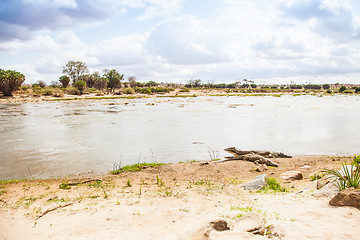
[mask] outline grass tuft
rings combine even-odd
[[[110,173],[115,175],[124,172],[138,172],[148,167],[154,167],[152,168],[158,167],[161,165],[165,165],[165,163],[136,163],[138,164],[128,165],[121,167],[120,165],[116,164],[114,167],[114,169],[110,171]]]

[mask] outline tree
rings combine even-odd
[[[125,79],[124,78],[124,75],[119,73],[117,70],[113,69],[111,70],[105,69],[104,72],[104,78],[105,76],[108,80],[108,87],[112,89],[119,87],[121,87],[121,80]]]
[[[130,87],[134,88],[134,86],[135,88],[137,84],[136,81],[136,77],[134,76],[130,76],[129,78],[128,76],[128,81],[130,85]]]
[[[79,80],[75,83],[75,86],[80,92],[81,95],[86,88],[86,82],[83,80]]]
[[[19,72],[11,70],[6,70],[0,69],[0,89],[2,92],[4,96],[12,96],[12,92],[18,89],[25,80],[25,76]]]
[[[88,72],[88,70],[86,64],[80,61],[69,61],[63,68],[63,73],[68,75],[74,84],[78,81],[83,74]]]
[[[79,77],[81,78],[78,79],[85,81],[87,86],[87,87],[92,88],[95,82],[95,78],[92,76],[94,75],[86,74]]]
[[[61,83],[63,88],[66,88],[68,85],[70,81],[70,78],[68,76],[64,75],[59,78],[59,82]]]

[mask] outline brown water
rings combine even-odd
[[[228,155],[222,149],[233,146],[243,149],[262,149],[280,151],[293,155],[310,154],[349,154],[360,153],[360,96],[342,96],[324,97],[308,96],[252,97],[204,97],[177,99],[162,98],[129,100],[125,99],[96,101],[52,102],[17,104],[0,104],[0,179],[11,178],[63,176],[91,171],[107,171],[112,169],[114,163],[130,164],[140,162],[173,162],[197,160],[208,160],[213,157],[222,157]]]

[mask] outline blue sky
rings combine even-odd
[[[126,77],[135,75],[140,82],[153,80],[159,82],[186,82],[191,79],[200,79],[204,82],[234,82],[245,78],[253,80],[258,83],[331,83],[335,82],[360,83],[360,2],[355,0],[166,0],[2,0],[0,7],[0,68],[17,70],[25,74],[29,84],[42,79],[48,83],[55,81],[62,75],[62,67],[70,60],[79,60],[85,62],[91,72],[115,68]]]

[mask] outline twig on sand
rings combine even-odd
[[[94,182],[103,181],[99,179],[87,179],[89,180],[85,180],[77,182],[69,182],[68,184],[69,186],[73,186],[77,185],[91,182]]]
[[[59,205],[53,208],[45,210],[44,212],[37,217],[36,218],[35,220],[37,220],[42,217],[48,213],[58,209],[66,207],[73,204],[73,202],[70,202],[63,205]]]
[[[7,203],[7,202],[1,199],[0,198],[0,202],[4,203],[3,204],[2,207],[6,205]]]

